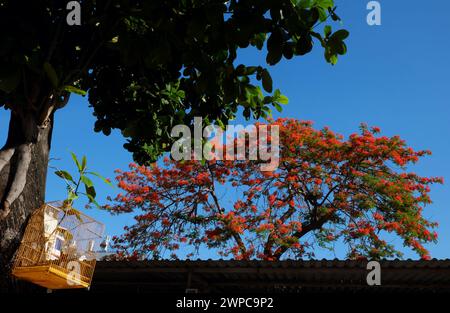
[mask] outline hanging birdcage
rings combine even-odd
[[[41,286],[51,289],[86,288],[90,286],[96,262],[96,254],[103,235],[104,228],[102,224],[62,202],[52,202],[44,205],[33,213],[28,223],[13,266],[12,274],[17,278],[29,281]]]

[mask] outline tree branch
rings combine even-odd
[[[323,217],[304,226],[303,226],[301,231],[296,232],[291,236],[299,239],[308,233],[314,230],[320,229],[327,221],[329,221],[334,212],[333,212],[323,216]],[[279,260],[284,253],[289,249],[287,246],[282,246],[277,249],[273,255],[275,259]]]
[[[46,62],[50,62],[51,59],[53,55],[60,37],[63,25],[65,23],[65,19],[61,17],[59,21],[49,49],[46,58]]]
[[[215,205],[219,213],[224,214],[223,210],[220,205],[217,197],[215,192],[214,181],[214,173],[213,173],[209,164],[207,164],[208,169],[210,173],[212,180],[211,178],[212,183],[211,186],[210,193],[213,199]],[[239,248],[242,254],[246,254],[246,250],[245,245],[242,240],[242,239],[239,234],[235,232],[230,229],[232,236],[238,245]]]
[[[270,255],[271,253],[274,242],[273,236],[274,234],[275,233],[271,232],[268,238],[264,248],[264,254],[266,255]],[[293,206],[289,204],[289,209],[280,217],[280,221],[283,223],[295,213],[295,206]],[[288,187],[288,197],[282,201],[286,202],[292,200],[293,198],[292,190]]]
[[[80,59],[79,63],[75,70],[71,71],[63,81],[65,85],[70,84],[77,80],[76,78],[78,74],[83,74],[88,68],[93,59],[95,58],[98,52],[102,47],[110,38],[97,39],[97,45],[93,48],[91,53],[89,55],[89,49],[84,50],[83,54]],[[103,9],[104,13],[108,10],[112,3],[112,1],[108,0]],[[118,19],[112,27],[114,30],[119,24],[121,19]],[[94,40],[96,33],[97,32],[93,32],[90,40],[91,44]]]
[[[38,121],[38,125],[41,127],[46,127],[50,119],[51,114],[58,109],[63,108],[68,102],[70,98],[70,93],[68,92],[64,92],[59,96],[51,95],[47,101],[46,102],[44,107],[41,111],[40,116]]]
[[[4,150],[0,151],[0,172],[1,172],[5,165],[8,164],[8,163],[14,154],[15,150],[15,148],[11,148]]]
[[[0,213],[0,220],[5,219],[9,215],[10,211],[10,207],[13,202],[19,197],[23,190],[25,186],[27,179],[27,174],[31,160],[31,144],[23,144],[16,149],[19,155],[18,163],[17,167],[11,187],[3,204],[3,209]]]

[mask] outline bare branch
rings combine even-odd
[[[211,166],[207,163],[207,167],[210,174],[212,183],[211,184],[210,195],[212,196],[213,200],[218,212],[222,214],[224,213],[224,211],[221,207],[219,201],[215,192],[214,180],[215,178],[214,172],[212,171]],[[238,233],[234,231],[227,225],[230,232],[233,238],[236,242],[242,254],[246,254],[246,248],[244,243],[241,237]]]
[[[19,197],[23,190],[25,186],[27,178],[27,174],[31,160],[31,144],[23,144],[16,149],[19,154],[18,164],[11,187],[5,200],[3,205],[3,209],[0,214],[0,220],[4,219],[9,215],[10,211],[10,207],[13,202]]]
[[[4,150],[0,151],[0,172],[1,172],[5,165],[8,164],[8,163],[14,154],[15,150],[15,148],[11,148]]]
[[[333,216],[334,212],[332,212],[323,216],[319,219],[311,222],[308,224],[303,226],[301,231],[296,232],[291,236],[299,239],[301,238],[310,232],[316,230],[320,229],[323,225],[329,221],[332,216]],[[275,259],[279,260],[284,253],[288,250],[288,246],[281,246],[275,251],[274,255]]]

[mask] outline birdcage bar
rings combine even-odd
[[[51,289],[76,288],[88,288],[92,280],[96,259],[96,249],[101,240],[104,229],[103,225],[79,211],[62,203],[51,203],[43,206],[33,213],[28,224],[21,244],[18,250],[13,268],[13,275],[20,279],[28,280],[44,287]]]

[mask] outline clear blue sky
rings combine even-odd
[[[450,2],[446,0],[436,0],[427,2],[415,0],[381,0],[382,12],[382,25],[369,27],[366,22],[368,0],[337,0],[338,13],[343,20],[343,26],[351,32],[347,40],[348,53],[333,67],[324,61],[321,49],[318,47],[309,55],[281,63],[270,69],[277,88],[290,98],[290,103],[279,116],[313,120],[317,127],[328,126],[332,129],[345,135],[355,132],[361,122],[380,127],[385,135],[401,135],[414,149],[431,149],[434,155],[423,160],[413,170],[424,176],[443,176],[447,184],[432,188],[433,204],[426,208],[425,215],[440,222],[438,244],[428,246],[434,258],[450,258],[450,207],[448,199],[450,195],[450,161],[450,101],[448,92],[450,88],[449,63],[450,39]],[[108,137],[93,132],[94,118],[85,98],[74,96],[64,110],[57,111],[51,157],[61,159],[50,161],[53,166],[73,169],[68,151],[88,155],[88,163],[97,171],[110,178],[114,177],[113,171],[118,168],[125,169],[131,160],[130,154],[121,147],[125,141],[117,131]],[[119,234],[125,224],[133,222],[130,216],[113,216],[97,210],[91,210],[87,213],[104,222],[109,234]],[[65,188],[51,170],[48,177],[47,200],[63,199],[65,195]],[[252,51],[244,51],[240,58],[243,63],[256,65],[263,62],[264,57]],[[106,196],[116,194],[119,190],[98,183],[99,201],[103,202]],[[5,139],[9,115],[6,111],[0,111],[0,140]],[[405,257],[416,257],[409,250],[405,250]],[[316,257],[334,257],[325,253],[319,253]]]

